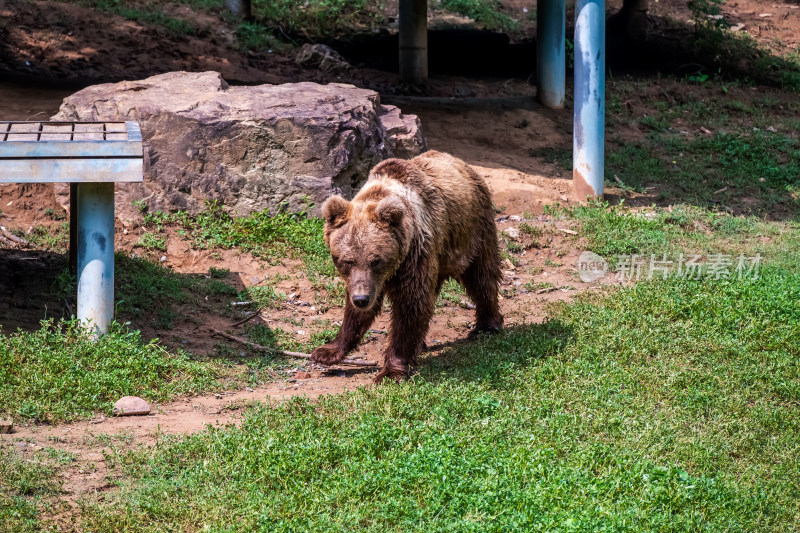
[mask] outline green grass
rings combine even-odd
[[[800,56],[795,52],[787,54],[776,53],[745,32],[731,32],[725,29],[702,26],[697,28],[693,38],[687,41],[689,52],[699,59],[698,64],[704,67],[700,73],[706,76],[713,74],[729,79],[740,80],[746,83],[769,85],[796,92],[800,90]]]
[[[800,184],[797,177],[800,172],[800,140],[788,135],[759,130],[735,133],[716,132],[713,136],[685,139],[669,136],[640,143],[632,143],[610,152],[606,180],[610,185],[614,174],[627,186],[640,189],[646,184],[657,184],[663,189],[662,198],[680,198],[682,202],[705,206],[712,206],[724,201],[736,206],[746,196],[756,200],[756,210],[767,217],[784,215],[787,210],[795,216],[800,212]],[[782,208],[776,213],[772,212],[776,206]],[[721,193],[713,193],[724,188]]]
[[[31,533],[43,531],[41,520],[42,511],[52,509],[54,500],[61,491],[61,484],[56,474],[60,468],[72,462],[74,456],[50,449],[40,450],[27,459],[20,456],[11,444],[8,448],[0,447],[0,522],[4,531],[19,533]]]
[[[551,213],[576,219],[581,222],[580,236],[584,239],[585,248],[598,254],[610,261],[613,268],[616,256],[637,254],[646,255],[654,254],[660,257],[666,254],[674,260],[679,254],[699,253],[704,255],[723,254],[736,256],[743,255],[750,257],[760,254],[766,261],[789,268],[796,262],[796,251],[800,245],[800,223],[795,221],[777,222],[766,222],[756,216],[733,216],[726,213],[713,212],[686,205],[676,205],[668,209],[655,207],[645,209],[631,210],[623,205],[609,206],[606,202],[571,208],[551,208]]]
[[[220,386],[218,369],[211,363],[193,362],[185,352],[170,353],[155,341],[145,342],[138,331],[129,331],[118,325],[113,325],[111,332],[94,342],[80,329],[77,322],[63,322],[56,324],[49,320],[34,332],[0,333],[0,416],[35,421],[57,422],[91,417],[97,412],[111,414],[113,402],[126,395],[137,395],[151,401],[166,401],[178,395],[211,390]]]
[[[345,306],[346,290],[345,284],[339,279],[335,279],[328,276],[317,277],[312,281],[314,282],[312,287],[315,291],[314,305],[319,311],[324,312],[334,307],[341,308]]]
[[[610,81],[607,109],[611,132],[606,164],[606,185],[622,189],[624,198],[632,191],[645,192],[660,205],[689,204],[714,210],[757,215],[770,220],[800,220],[800,137],[796,133],[800,118],[800,106],[793,94],[767,89],[756,93],[740,83],[713,79],[698,87],[675,80],[665,80],[663,87],[628,77]],[[615,133],[637,123],[640,134],[635,140]]]
[[[785,531],[800,528],[800,463],[795,456],[800,445],[800,346],[800,274],[771,266],[758,279],[738,282],[689,282],[677,279],[639,285],[551,309],[545,324],[524,326],[429,358],[414,382],[321,398],[316,404],[302,398],[252,411],[240,427],[213,429],[184,438],[165,437],[155,448],[117,457],[117,468],[130,477],[119,492],[87,507],[84,516],[88,529],[107,531],[207,530],[224,531],[231,527],[259,531],[543,531],[559,529],[581,531]]]

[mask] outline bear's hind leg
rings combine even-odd
[[[485,243],[483,249],[462,275],[460,280],[468,295],[476,306],[476,321],[475,328],[469,333],[469,338],[473,338],[481,332],[496,333],[502,328],[503,318],[500,312],[498,298],[499,283],[502,275],[500,268],[499,257],[496,241]]]

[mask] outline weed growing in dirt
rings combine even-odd
[[[800,274],[795,270],[768,267],[757,280],[692,282],[678,279],[647,283],[552,308],[544,324],[527,325],[429,357],[413,383],[377,387],[311,401],[298,398],[279,405],[254,409],[239,427],[213,428],[192,436],[164,438],[154,449],[130,453],[120,465],[129,477],[118,494],[88,506],[83,516],[86,528],[102,531],[222,528],[232,523],[244,529],[278,531],[335,531],[357,527],[364,531],[552,530],[568,523],[574,530],[783,531],[800,527],[796,511],[800,492],[800,466],[794,455],[800,443],[800,422],[796,416],[800,378]]]
[[[179,394],[203,391],[219,387],[215,366],[191,361],[185,352],[170,353],[154,341],[144,342],[139,332],[130,331],[119,325],[113,325],[111,332],[93,342],[83,331],[77,321],[55,323],[46,320],[39,329],[31,333],[19,332],[6,335],[0,333],[0,415],[13,418],[55,422],[90,417],[99,411],[110,415],[113,402],[125,395],[137,395],[153,401],[165,401]]]
[[[384,21],[382,4],[365,0],[310,0],[301,3],[290,0],[252,0],[253,15],[267,28],[271,28],[275,35],[286,38],[288,34],[323,37],[334,35],[342,35],[377,29]]]
[[[316,291],[314,303],[320,312],[324,312],[333,307],[337,307],[341,308],[345,305],[346,289],[344,283],[340,280],[327,277],[321,278],[317,278],[312,286]]]
[[[542,228],[536,226],[532,226],[525,222],[521,222],[518,228],[522,233],[526,234],[532,238],[537,239],[541,238],[544,234]]]
[[[513,31],[517,29],[519,25],[517,21],[499,10],[500,6],[500,2],[496,0],[440,0],[439,4],[441,8],[451,12],[458,13],[473,19],[484,26],[488,29],[498,31]]]
[[[266,309],[280,309],[281,305],[286,299],[285,295],[275,290],[274,286],[268,285],[252,285],[239,293],[239,299],[242,301],[252,301],[255,306]]]
[[[143,9],[138,7],[130,7],[129,3],[124,0],[83,0],[81,3],[102,11],[106,11],[128,19],[162,27],[168,32],[175,36],[184,36],[193,35],[197,32],[197,28],[187,21],[165,15],[159,8],[155,7],[147,6]]]
[[[240,47],[245,50],[264,51],[278,49],[283,45],[269,28],[261,24],[254,22],[243,22],[234,30]]]
[[[731,32],[726,29],[707,24],[701,24],[696,27],[690,50],[706,66],[705,73],[715,72],[727,78],[740,79],[746,83],[755,83],[778,86],[785,90],[800,91],[800,58],[796,53],[781,55],[772,51],[745,32]]]
[[[136,245],[148,250],[155,251],[166,251],[166,241],[165,237],[157,235],[151,232],[144,232],[141,236]]]
[[[532,280],[527,282],[524,286],[525,289],[531,292],[535,292],[539,290],[553,288],[553,283],[545,281],[541,282],[537,282]]]
[[[528,154],[529,156],[543,159],[556,165],[557,167],[566,172],[571,172],[573,168],[572,151],[571,149],[563,149],[551,147],[545,147],[537,149],[529,149]]]
[[[450,277],[443,285],[437,301],[437,306],[441,307],[447,305],[445,302],[449,302],[458,306],[464,306],[470,299],[466,296],[466,292],[462,285]]]
[[[245,330],[247,335],[253,342],[276,350],[275,354],[267,354],[266,359],[261,361],[271,362],[275,360],[279,363],[285,363],[286,357],[276,352],[280,350],[285,350],[308,353],[314,348],[332,340],[338,332],[338,326],[334,326],[330,321],[326,320],[312,326],[315,330],[310,333],[308,342],[299,340],[297,335],[280,327],[270,327],[266,325],[258,324],[247,326]],[[258,352],[259,356],[264,357],[263,352]]]
[[[206,210],[195,216],[182,212],[167,214],[161,212],[145,215],[145,226],[158,226],[166,224],[179,224],[194,246],[201,248],[224,248],[237,247],[267,260],[276,262],[285,257],[294,257],[303,259],[310,278],[318,275],[335,276],[335,269],[322,236],[323,220],[310,217],[303,213],[293,213],[283,212],[272,215],[267,211],[255,212],[245,217],[234,218],[224,211],[219,204],[211,203]]]
[[[64,222],[54,228],[50,228],[40,225],[35,226],[22,236],[32,245],[38,248],[44,249],[58,253],[67,253],[69,245],[69,223]]]
[[[223,279],[227,277],[230,273],[230,269],[224,268],[220,268],[210,267],[209,271],[209,275],[213,278],[219,279]]]

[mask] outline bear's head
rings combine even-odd
[[[385,281],[393,275],[404,259],[408,251],[406,207],[398,197],[391,195],[367,200],[357,199],[351,202],[339,196],[332,196],[322,205],[322,212],[325,223],[324,230],[325,241],[330,250],[335,266],[345,282],[348,296],[353,305],[363,311],[373,307],[382,293]]]

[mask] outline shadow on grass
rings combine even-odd
[[[485,383],[494,387],[512,386],[519,369],[536,365],[541,361],[559,353],[574,336],[573,328],[556,319],[550,319],[542,323],[528,324],[506,328],[500,334],[481,336],[478,340],[460,342],[428,354],[421,359],[420,376],[427,381],[435,382],[447,379],[455,379],[463,381]]]
[[[118,322],[131,321],[135,327],[151,326],[157,329],[171,329],[183,310],[178,308],[191,305],[192,314],[212,311],[209,301],[212,297],[218,298],[235,296],[244,286],[241,280],[232,280],[234,285],[211,274],[180,274],[146,259],[130,257],[118,252],[115,256],[115,317]],[[67,269],[67,255],[33,250],[7,250],[0,250],[0,326],[7,331],[20,330],[35,331],[43,319],[68,319],[76,313],[77,285],[76,277]]]

